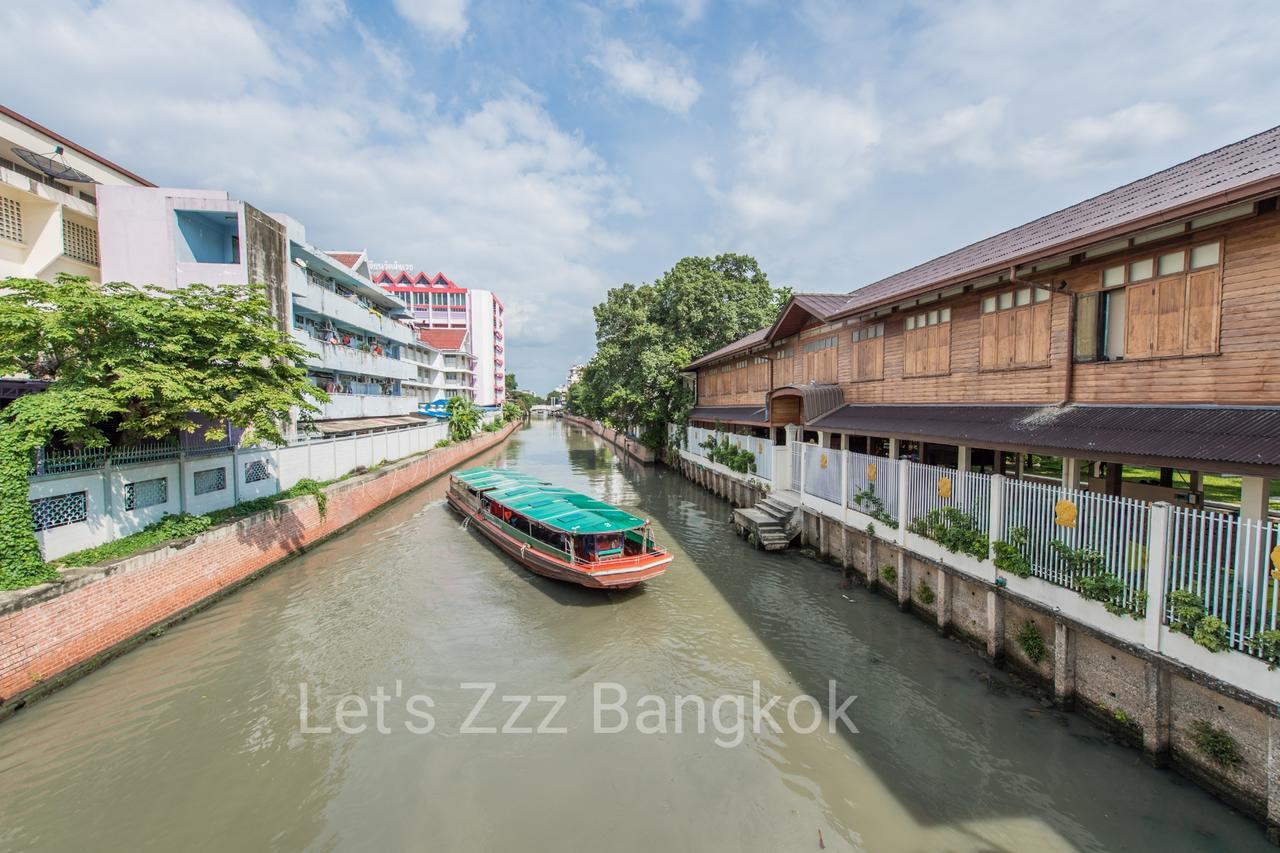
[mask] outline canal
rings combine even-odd
[[[881,850],[1269,850],[1260,828],[1173,773],[1154,771],[1081,719],[1051,709],[961,646],[860,588],[844,588],[839,573],[796,554],[764,555],[733,536],[726,504],[667,470],[631,466],[598,439],[558,422],[537,422],[480,461],[511,466],[596,495],[646,517],[676,556],[672,571],[643,589],[609,596],[531,576],[502,557],[446,509],[443,482],[434,483],[0,725],[0,848],[7,850],[760,850],[817,850]],[[826,725],[807,735],[809,716],[736,739],[731,725],[698,732],[692,702],[675,711],[676,696],[750,696],[756,680],[766,696],[814,695],[826,706],[833,679],[858,733]],[[485,690],[461,684],[496,684],[469,728],[502,728],[519,705],[500,696],[564,696],[552,721],[545,716],[559,700],[531,701],[515,728],[550,727],[563,733],[462,732]],[[593,733],[594,689],[611,702],[619,695],[606,681],[627,690],[628,725],[619,733]],[[642,693],[665,698],[668,712],[637,723]]]

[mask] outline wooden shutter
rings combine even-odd
[[[884,351],[884,338],[880,336],[866,343],[868,371],[864,378],[874,380],[879,380],[883,378]]]
[[[1153,283],[1145,283],[1130,286],[1126,292],[1126,339],[1125,352],[1127,358],[1137,358],[1148,357],[1154,353],[1157,319],[1157,308],[1156,289]]]
[[[939,325],[937,338],[938,354],[936,365],[936,372],[945,374],[950,372],[951,323],[947,322]]]
[[[1014,358],[1014,324],[1013,311],[1004,311],[997,314],[997,350],[996,367],[1005,368],[1013,366]]]
[[[981,323],[980,354],[980,368],[985,369],[994,369],[997,365],[998,314],[994,313],[982,314]]]
[[[1183,351],[1186,322],[1186,278],[1180,275],[1159,280],[1155,283],[1157,306],[1156,337],[1154,355],[1180,355]]]
[[[1052,302],[1043,302],[1033,306],[1031,310],[1031,364],[1045,364],[1049,362],[1052,325]]]
[[[1031,362],[1031,331],[1030,324],[1031,316],[1029,308],[1023,307],[1012,312],[1014,318],[1013,322],[1014,348],[1013,362],[1014,366],[1025,366]]]
[[[1218,269],[1211,269],[1190,274],[1187,279],[1185,352],[1189,354],[1217,353],[1218,345],[1220,314],[1220,278]]]
[[[1072,357],[1082,360],[1095,360],[1098,352],[1098,308],[1100,296],[1096,292],[1075,297],[1075,328],[1073,332]]]

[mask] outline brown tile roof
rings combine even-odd
[[[354,269],[359,262],[364,253],[362,252],[331,252],[326,253],[340,263],[349,268]]]
[[[462,349],[467,333],[466,329],[443,329],[421,328],[417,330],[419,340],[438,350],[445,351],[454,351]]]
[[[1280,126],[1177,165],[873,283],[851,292],[842,313],[848,313],[943,285],[956,283],[1038,258],[1045,258],[1120,234],[1151,227],[1196,211],[1242,199],[1266,187],[1273,189],[1280,185]]]
[[[962,283],[996,271],[1077,250],[1092,244],[1280,189],[1280,127],[1275,127],[947,254],[845,294],[796,294],[794,303],[820,319],[851,314],[950,285]],[[747,336],[689,364],[694,368],[760,343],[770,336],[770,328]],[[837,310],[830,307],[837,298],[843,302]]]
[[[693,368],[725,356],[751,347],[766,340],[771,327],[765,327],[749,334],[740,339],[700,357],[689,364],[687,368]]]

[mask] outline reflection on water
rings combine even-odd
[[[531,575],[504,558],[447,511],[438,481],[0,726],[0,848],[20,850],[422,849],[795,850],[839,850],[1269,849],[1259,828],[1171,773],[1153,771],[1083,721],[1045,707],[965,649],[860,588],[845,589],[839,574],[796,555],[757,553],[731,534],[727,505],[669,471],[626,464],[598,439],[556,422],[537,422],[487,458],[591,493],[647,518],[676,557],[669,574],[641,589],[612,594],[583,590]],[[763,731],[726,750],[713,742],[717,732],[674,731],[677,713],[669,706],[661,734],[592,734],[594,683],[615,682],[634,698],[750,694],[754,680],[770,694],[827,696],[829,679],[855,700],[851,715],[860,733]],[[565,695],[554,722],[565,734],[462,734],[461,727],[483,691],[459,686],[477,681],[497,685],[474,726],[500,728],[517,708],[501,695]],[[346,735],[334,727],[336,707],[345,696],[370,697],[386,690],[384,735],[370,715],[364,732]],[[434,731],[414,735],[405,696],[430,696]],[[536,728],[551,705],[534,700],[515,724]],[[308,726],[332,728],[329,734],[302,731],[300,689],[308,697]]]

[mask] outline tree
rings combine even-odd
[[[505,395],[507,401],[515,403],[527,414],[534,405],[539,405],[545,400],[528,391],[519,389],[515,374],[509,372],[505,377]]]
[[[464,441],[470,438],[479,427],[481,415],[479,410],[470,399],[459,396],[450,399],[446,406],[446,411],[449,417],[449,432],[451,440],[457,442]]]
[[[713,258],[686,257],[653,283],[638,286],[628,283],[610,290],[604,302],[594,307],[598,350],[568,394],[570,411],[603,421],[616,428],[634,431],[645,445],[655,449],[666,442],[666,424],[683,420],[694,400],[680,370],[692,360],[772,323],[789,295],[789,288],[773,289],[753,257],[726,253]]]
[[[327,395],[309,382],[301,362],[307,353],[277,322],[265,287],[192,285],[171,291],[122,283],[94,284],[82,277],[60,276],[55,283],[25,279],[6,279],[0,301],[0,376],[21,373],[50,383],[43,392],[20,397],[0,413],[0,588],[16,588],[56,577],[40,558],[27,497],[27,474],[33,451],[50,444],[89,448],[202,431],[206,440],[226,439],[226,424],[246,431],[252,441],[283,442],[283,427],[294,409],[308,416]]]

